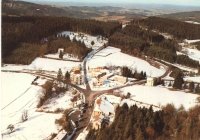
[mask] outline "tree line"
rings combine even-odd
[[[46,54],[53,53],[57,53],[59,48],[64,48],[64,52],[62,52],[62,55],[64,55],[64,53],[70,54],[70,55],[79,59],[80,60],[82,60],[91,50],[91,48],[87,48],[84,43],[80,42],[75,39],[74,38],[72,42],[69,38],[70,37],[52,37],[50,38],[49,38],[48,42],[43,44],[37,43],[22,43],[19,47],[14,50],[6,57],[5,57],[3,62],[5,63],[16,64],[29,64],[37,57],[41,57],[45,55]]]
[[[138,25],[133,22],[134,23],[132,23],[124,28],[114,33],[109,39],[109,45],[115,46],[120,48],[122,51],[122,52],[137,56],[146,55],[152,56],[153,57],[157,57],[161,59],[163,59],[167,61],[173,62],[175,61],[176,53],[176,49],[178,45],[174,40],[167,40],[161,35],[157,33],[147,29],[144,29]],[[164,57],[163,55],[164,53]]]
[[[10,16],[2,16],[2,57],[4,58],[11,54],[16,48],[21,47],[23,43],[40,44],[42,39],[43,39],[50,36],[55,35],[60,32],[65,31],[69,31],[82,32],[87,33],[93,35],[101,35],[107,37],[111,35],[116,29],[121,28],[121,24],[117,22],[102,22],[94,20],[86,19],[77,19],[65,17],[47,17],[25,16],[16,17]]]
[[[129,68],[124,66],[123,68],[122,66],[122,76],[129,78],[135,78],[139,80],[145,79],[147,77],[146,72],[141,71],[140,73],[136,71],[133,71]]]
[[[140,108],[134,105],[129,108],[126,103],[121,107],[117,107],[115,118],[113,123],[109,126],[102,123],[101,129],[97,130],[90,129],[89,133],[86,139],[89,140],[146,140],[158,140],[177,139],[175,140],[190,139],[197,140],[200,136],[200,121],[199,117],[200,113],[200,107],[198,106],[192,108],[188,111],[185,111],[183,107],[177,109],[172,105],[168,105],[159,111],[153,111],[152,107],[148,108]]]
[[[177,20],[170,19],[157,17],[150,17],[145,19],[139,20],[135,20],[134,22],[143,26],[147,27],[149,29],[154,30],[152,29],[157,30],[163,33],[168,33],[172,35],[178,39],[199,39],[200,35],[200,25],[187,23],[186,22],[182,22]]]

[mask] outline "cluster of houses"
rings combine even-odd
[[[113,70],[109,70],[108,68],[102,67],[98,67],[96,68],[89,68],[89,74],[92,80],[92,83],[93,87],[99,87],[107,85],[107,86],[122,85],[126,84],[130,78],[129,79],[126,77],[121,76],[121,68],[119,67]]]
[[[98,67],[96,68],[90,68],[89,71],[89,76],[93,87],[95,88],[105,86],[105,85],[110,86],[124,85],[125,84],[128,82],[132,82],[136,80],[137,79],[132,78],[128,78],[121,75],[121,69],[119,68],[111,72],[111,71],[103,67]],[[71,70],[70,75],[70,79],[72,83],[78,85],[82,85],[84,82],[84,75],[82,70],[81,72],[81,64],[79,67],[75,67]],[[155,78],[151,77],[147,77],[147,80],[146,85],[149,86],[154,86],[155,82]]]
[[[122,98],[111,95],[103,96],[105,95],[99,97],[95,100],[94,107],[94,108],[91,119],[92,128],[95,129],[100,129],[103,122],[104,123],[107,125],[111,124],[114,120],[115,115],[115,111],[117,107],[121,101],[121,99]],[[113,100],[107,99],[110,97],[108,96],[113,96],[111,97],[115,99]]]

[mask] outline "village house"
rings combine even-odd
[[[82,85],[83,83],[83,77],[85,77],[81,74],[76,74],[72,73],[70,76],[70,79],[73,84]]]
[[[94,110],[92,114],[92,127],[95,129],[100,129],[102,120],[105,118],[107,119],[105,120],[109,120],[109,118],[114,117],[115,109],[115,107],[108,101],[107,101],[105,97],[100,97],[96,99],[95,104]]]
[[[107,81],[109,81],[107,80],[115,74],[109,73],[110,74],[103,73],[101,74],[96,77],[96,80],[93,80],[93,85],[96,86],[101,86]]]
[[[146,85],[149,86],[154,86],[154,84],[155,78],[151,77],[147,77],[147,80]]]
[[[71,71],[70,75],[70,79],[73,84],[82,85],[84,82],[84,76],[81,71],[81,67],[74,67]]]

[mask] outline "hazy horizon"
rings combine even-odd
[[[198,0],[164,0],[166,1],[160,0],[140,0],[138,3],[138,0],[104,0],[103,2],[99,0],[72,0],[74,1],[70,0],[41,0],[43,1],[39,0],[23,0],[25,1],[41,3],[77,3],[94,4],[96,3],[104,5],[109,4],[107,5],[112,4],[137,4],[154,5],[167,5],[184,6],[189,6],[200,7],[200,1]]]

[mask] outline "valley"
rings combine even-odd
[[[200,136],[200,51],[199,47],[200,41],[200,27],[198,19],[198,12],[188,12],[184,17],[183,13],[170,14],[174,9],[170,12],[156,10],[132,9],[122,7],[104,6],[106,7],[75,6],[61,7],[50,5],[35,4],[23,1],[4,1],[2,13],[2,53],[1,76],[1,136],[3,140],[16,140],[20,139],[41,140],[121,140],[139,140],[176,139],[197,140]],[[192,13],[196,13],[192,19],[187,19]]]

